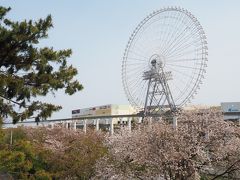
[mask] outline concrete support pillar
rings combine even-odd
[[[83,120],[83,132],[86,133],[87,129],[87,124],[86,120]]]
[[[149,128],[153,128],[152,127],[153,118],[151,117],[150,116],[148,120],[149,126]]]
[[[54,127],[54,123],[50,123],[50,128],[53,129]]]
[[[76,122],[75,120],[72,124],[73,126],[73,130],[76,131]]]
[[[128,127],[130,133],[131,131],[131,119],[132,118],[128,117]]]
[[[138,117],[138,122],[139,124],[142,123],[142,119],[144,119],[142,117]]]
[[[96,131],[100,130],[99,129],[99,119],[95,119],[95,123]]]
[[[120,127],[123,127],[123,123],[122,118],[119,118],[120,122]]]
[[[68,129],[68,122],[65,123],[65,128]]]
[[[113,135],[114,133],[114,128],[113,119],[114,118],[110,119],[110,135]]]
[[[173,128],[176,129],[177,129],[177,116],[174,116],[173,119]]]

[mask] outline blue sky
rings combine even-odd
[[[227,1],[228,0],[214,1],[204,0],[198,1],[188,0],[182,1],[178,0],[123,0],[119,1],[101,0],[91,0],[87,1],[79,0],[60,1],[54,0],[49,1],[45,0],[38,1],[26,0],[22,1],[10,0],[2,0],[1,5],[6,6],[10,6],[12,9],[8,16],[14,20],[35,19],[43,18],[50,14],[53,18],[54,27],[49,33],[49,38],[41,42],[41,46],[52,46],[56,49],[72,48],[73,54],[68,62],[78,68],[79,74],[77,78],[84,86],[84,90],[72,96],[66,96],[61,90],[57,93],[55,98],[50,96],[43,99],[50,102],[62,105],[63,110],[53,115],[53,118],[66,118],[71,116],[71,110],[74,109],[105,104],[128,104],[121,82],[121,66],[124,50],[129,37],[134,29],[142,19],[154,10],[170,6],[179,6],[188,10],[197,17],[204,29],[207,37],[209,52],[207,73],[202,86],[192,104],[197,104],[218,105],[223,101],[240,101],[240,84],[238,80],[240,76],[239,70],[240,64],[240,25],[239,21],[240,17],[240,1],[235,0]]]

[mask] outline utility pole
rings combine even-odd
[[[14,144],[13,143],[13,133],[11,128],[10,135],[10,145]]]

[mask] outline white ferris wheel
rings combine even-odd
[[[143,112],[145,115],[158,112],[166,108],[170,108],[170,110],[175,111],[182,106],[191,100],[196,93],[204,77],[207,60],[207,45],[206,36],[199,22],[191,13],[186,10],[181,8],[170,7],[161,9],[150,14],[140,22],[131,35],[127,44],[124,54],[122,65],[122,79],[124,90],[131,105]]]

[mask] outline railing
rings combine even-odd
[[[123,118],[138,117],[142,117],[142,115],[140,114],[128,114],[126,115],[107,115],[91,116],[84,116],[73,118],[56,119],[53,119],[40,121],[40,123],[42,123],[47,122],[45,123],[56,122],[70,121],[83,120],[88,120],[97,119],[118,118]],[[22,122],[18,122],[17,124],[21,124],[36,123],[36,121],[26,121]],[[3,123],[3,125],[9,125],[14,123]]]

